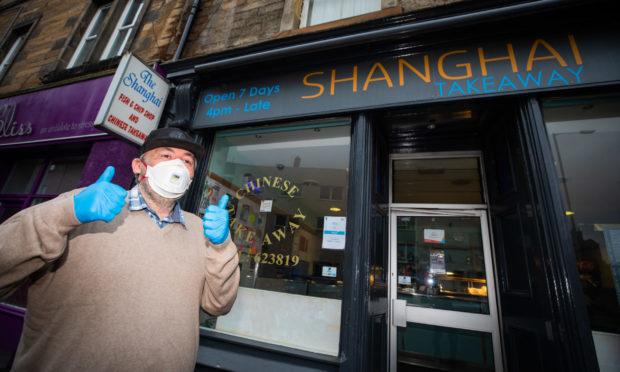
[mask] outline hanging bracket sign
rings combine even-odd
[[[169,83],[135,56],[128,52],[121,60],[94,123],[95,127],[129,140],[141,145],[149,133],[158,126],[169,91]]]

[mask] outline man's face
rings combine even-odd
[[[188,170],[191,178],[193,179],[194,175],[195,159],[194,155],[187,150],[173,147],[158,147],[144,153],[144,162],[149,166],[154,166],[160,162],[179,159],[184,163]],[[135,174],[143,175],[146,170],[144,166],[139,159],[135,159],[132,163],[132,167]]]

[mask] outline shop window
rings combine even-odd
[[[620,156],[615,155],[620,147],[620,97],[582,97],[574,100],[549,100],[544,103],[544,117],[563,199],[566,218],[570,228],[582,287],[598,354],[598,348],[609,340],[615,340],[611,350],[620,344],[620,195],[618,191],[620,184]]]
[[[301,27],[306,27],[352,17],[368,13],[381,10],[381,0],[303,0],[301,12]]]
[[[0,178],[5,180],[0,190],[0,224],[24,208],[50,200],[59,194],[77,188],[87,156],[72,156],[52,159],[46,158],[28,158],[16,161],[8,166],[8,176],[1,175]],[[4,302],[19,307],[26,307],[27,285],[24,285],[8,298]]]
[[[0,49],[0,56],[2,60],[0,67],[0,80],[2,80],[6,74],[26,40],[32,24],[19,27],[12,30]]]
[[[1,191],[2,194],[28,194],[32,189],[36,179],[40,172],[40,170],[44,163],[44,159],[26,159],[15,162],[11,171]]]
[[[74,36],[75,40],[80,40],[75,48],[70,44],[63,54],[72,53],[66,68],[73,68],[91,62],[113,58],[121,55],[127,48],[135,34],[136,27],[144,11],[144,0],[130,0],[121,2],[117,1],[100,4],[93,3],[87,10],[82,22]],[[84,29],[83,33],[78,31]]]
[[[310,351],[334,355],[338,352],[341,299],[343,286],[344,228],[346,221],[350,134],[348,122],[298,126],[286,126],[264,130],[249,129],[217,133],[200,208],[201,213],[210,204],[214,204],[225,194],[230,195],[231,234],[238,249],[241,271],[241,282],[237,300],[230,314],[214,319],[203,313],[202,326],[218,331],[271,343],[290,346]],[[330,191],[330,198],[321,198],[321,189],[326,184]],[[332,230],[342,227],[342,235],[332,235],[323,225]]]

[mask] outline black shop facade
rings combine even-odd
[[[337,54],[329,46],[288,53],[288,40],[265,44],[264,50],[280,58],[276,61],[253,49],[244,55],[219,55],[163,65],[174,85],[162,124],[190,129],[207,149],[184,205],[200,215],[224,194],[230,195],[231,233],[238,249],[242,277],[237,301],[229,314],[216,318],[203,313],[197,367],[233,370],[513,371],[528,370],[597,371],[614,366],[620,334],[620,199],[614,191],[620,162],[613,154],[620,143],[620,69],[620,34],[617,28],[563,25],[493,33],[479,31],[498,25],[490,22],[461,33],[458,27],[409,40],[399,33],[379,41],[343,46]],[[503,26],[520,25],[521,18]]]

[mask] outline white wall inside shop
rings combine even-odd
[[[620,335],[597,331],[592,331],[600,372],[616,372],[620,370]]]
[[[236,301],[230,313],[217,319],[216,329],[222,332],[266,342],[334,356],[338,356],[341,313],[341,300],[314,297],[283,293],[240,287]]]

